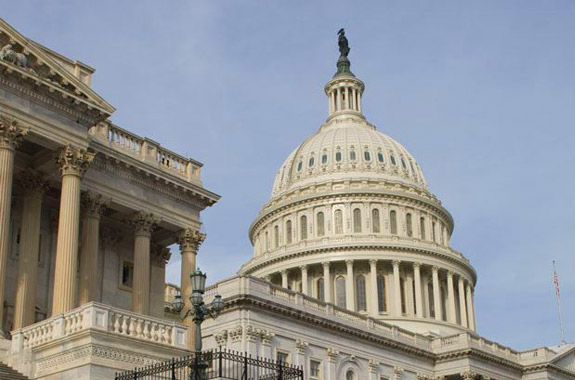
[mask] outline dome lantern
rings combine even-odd
[[[340,56],[337,62],[337,71],[331,80],[325,85],[325,92],[328,97],[329,103],[329,116],[328,120],[335,116],[344,115],[348,116],[351,114],[364,118],[362,114],[362,105],[361,98],[365,87],[362,81],[356,78],[350,69],[351,64],[348,58],[350,49],[343,27],[338,33],[338,41]]]

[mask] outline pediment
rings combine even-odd
[[[575,372],[575,348],[572,343],[570,348],[566,348],[564,351],[559,353],[552,361],[552,363],[561,368],[569,370]]]
[[[66,67],[67,59],[35,42],[25,37],[0,18],[0,75],[20,80],[23,84],[33,88],[41,94],[53,99],[57,98],[61,102],[73,109],[79,114],[86,115],[90,120],[96,122],[106,118],[116,110],[85,83],[81,78],[74,74],[70,67]]]

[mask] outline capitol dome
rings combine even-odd
[[[276,286],[278,291],[284,288],[301,293],[305,305],[306,296],[333,306],[335,311],[345,309],[425,334],[447,335],[465,331],[475,331],[473,292],[476,281],[476,272],[465,257],[451,247],[450,240],[455,224],[451,215],[428,189],[423,173],[412,155],[399,143],[379,131],[367,121],[362,111],[362,98],[365,86],[350,70],[350,63],[340,37],[340,57],[337,64],[338,70],[324,88],[329,103],[329,114],[325,123],[289,155],[277,173],[270,198],[251,225],[249,235],[254,248],[254,256],[240,269],[239,274],[264,278]]]

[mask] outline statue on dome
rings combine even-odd
[[[342,27],[338,32],[338,44],[341,57],[347,57],[350,51],[349,44],[348,46],[348,41],[345,35],[345,31]]]

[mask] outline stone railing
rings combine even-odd
[[[102,122],[90,129],[90,133],[96,140],[114,150],[122,153],[144,162],[161,170],[190,182],[200,182],[200,172],[202,164],[194,160],[182,156],[164,148],[158,143],[150,139],[141,137],[134,134],[113,124],[106,122]]]
[[[16,353],[46,344],[64,337],[70,337],[87,330],[96,330],[119,336],[126,336],[134,339],[183,349],[187,349],[187,327],[176,323],[115,308],[93,302],[89,303],[69,312],[57,315],[45,320],[24,328],[12,331],[12,352]]]

